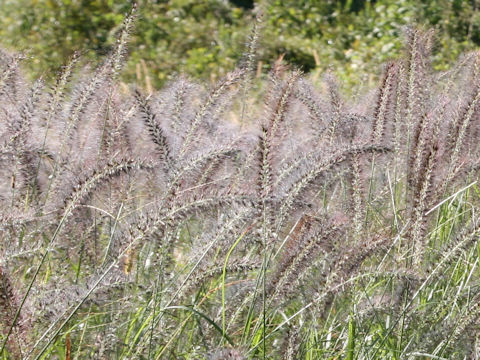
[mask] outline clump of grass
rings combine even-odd
[[[96,70],[78,69],[77,55],[64,67],[50,89],[41,79],[30,86],[22,78],[18,58],[2,52],[0,64],[0,219],[0,353],[3,359],[88,358],[318,359],[331,358],[466,358],[478,351],[479,338],[478,203],[479,132],[478,53],[467,54],[451,72],[437,74],[428,66],[433,34],[413,27],[406,30],[405,57],[386,64],[378,89],[362,97],[344,98],[331,74],[327,74],[318,90],[302,73],[278,61],[266,79],[251,79],[260,34],[255,24],[246,63],[214,85],[205,87],[182,77],[161,91],[147,95],[135,86],[120,88],[118,81],[135,15],[133,11],[126,19],[115,49]]]

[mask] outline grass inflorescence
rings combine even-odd
[[[96,70],[79,69],[78,54],[71,59],[51,85],[41,79],[31,85],[24,81],[19,67],[23,57],[0,53],[0,358],[5,359],[337,359],[451,359],[478,358],[480,350],[479,196],[480,114],[479,52],[466,54],[448,73],[434,73],[429,64],[433,33],[412,27],[406,30],[405,57],[386,63],[378,88],[352,100],[343,96],[334,77],[327,73],[318,88],[299,71],[277,61],[266,79],[254,79],[256,48],[261,47],[256,23],[244,64],[214,85],[205,87],[182,77],[157,93],[119,84],[118,76],[126,55],[127,41],[135,16],[134,11],[126,18],[115,49]]]

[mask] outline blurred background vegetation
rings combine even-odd
[[[315,76],[330,68],[347,84],[371,83],[379,73],[378,68],[380,64],[397,55],[401,50],[403,26],[414,22],[437,30],[434,66],[438,69],[444,69],[464,51],[473,49],[480,44],[480,15],[476,5],[479,0],[302,0],[138,0],[139,17],[132,40],[125,78],[127,82],[137,81],[150,86],[159,87],[178,73],[186,73],[195,78],[214,80],[233,68],[241,60],[255,15],[255,8],[262,8],[264,15],[262,35],[258,53],[261,70],[267,70],[276,59],[283,56],[288,62]],[[65,62],[74,50],[83,51],[85,61],[97,62],[113,45],[118,27],[131,7],[132,1],[96,0],[1,0],[0,5],[0,46],[13,51],[25,52],[30,59],[24,63],[31,76],[51,73]]]

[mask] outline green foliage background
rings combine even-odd
[[[330,68],[347,84],[370,83],[374,78],[365,77],[389,58],[397,56],[400,48],[402,27],[413,22],[437,28],[435,68],[444,68],[462,52],[480,45],[480,17],[476,0],[394,0],[264,0],[255,2],[255,7],[263,9],[264,17],[259,57],[265,69],[282,54],[287,61],[307,72],[319,73]],[[138,0],[139,15],[126,74],[126,81],[141,80],[148,72],[152,84],[157,87],[179,72],[198,78],[214,80],[235,66],[241,59],[255,14],[252,1],[240,0]],[[0,4],[0,45],[14,51],[26,51],[34,60],[25,62],[32,74],[37,75],[59,67],[75,49],[85,53],[85,59],[95,61],[111,48],[118,28],[132,1],[91,0],[2,0]]]

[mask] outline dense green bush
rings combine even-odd
[[[250,18],[242,9],[234,7],[227,2],[215,0],[203,1],[152,1],[147,0],[138,2],[140,16],[135,31],[127,77],[128,81],[138,76],[145,78],[144,70],[153,75],[152,81],[157,85],[162,84],[169,76],[176,72],[182,72],[197,77],[210,78],[233,68],[241,54],[248,31],[246,23]],[[18,50],[27,50],[34,58],[31,68],[36,75],[50,68],[56,68],[64,63],[73,50],[81,50],[87,52],[86,57],[93,60],[107,53],[114,44],[117,29],[125,14],[132,6],[130,1],[108,1],[98,0],[92,1],[18,0],[8,0],[0,5],[0,12],[8,15],[0,20],[0,34],[3,45]]]
[[[286,60],[304,71],[318,73],[331,67],[347,84],[371,82],[366,74],[372,74],[379,64],[399,54],[401,27],[413,21],[438,27],[437,52],[433,59],[436,69],[443,69],[462,52],[480,44],[480,17],[474,2],[442,0],[429,1],[401,0],[397,1],[383,0],[320,0],[263,0],[255,2],[257,7],[263,9],[264,17],[262,43],[259,54],[264,68],[268,68],[274,60],[283,54]],[[210,0],[206,1],[184,0],[159,1],[139,0],[140,15],[133,41],[132,52],[126,74],[126,81],[138,79],[143,83],[147,80],[157,87],[179,72],[198,78],[214,80],[234,68],[241,58],[252,20],[255,16],[250,1]],[[11,49],[27,51],[35,60],[27,63],[33,73],[38,74],[58,67],[64,63],[73,50],[86,51],[92,61],[108,52],[114,42],[116,30],[131,5],[131,1],[82,0],[3,0],[0,4],[0,42]]]

